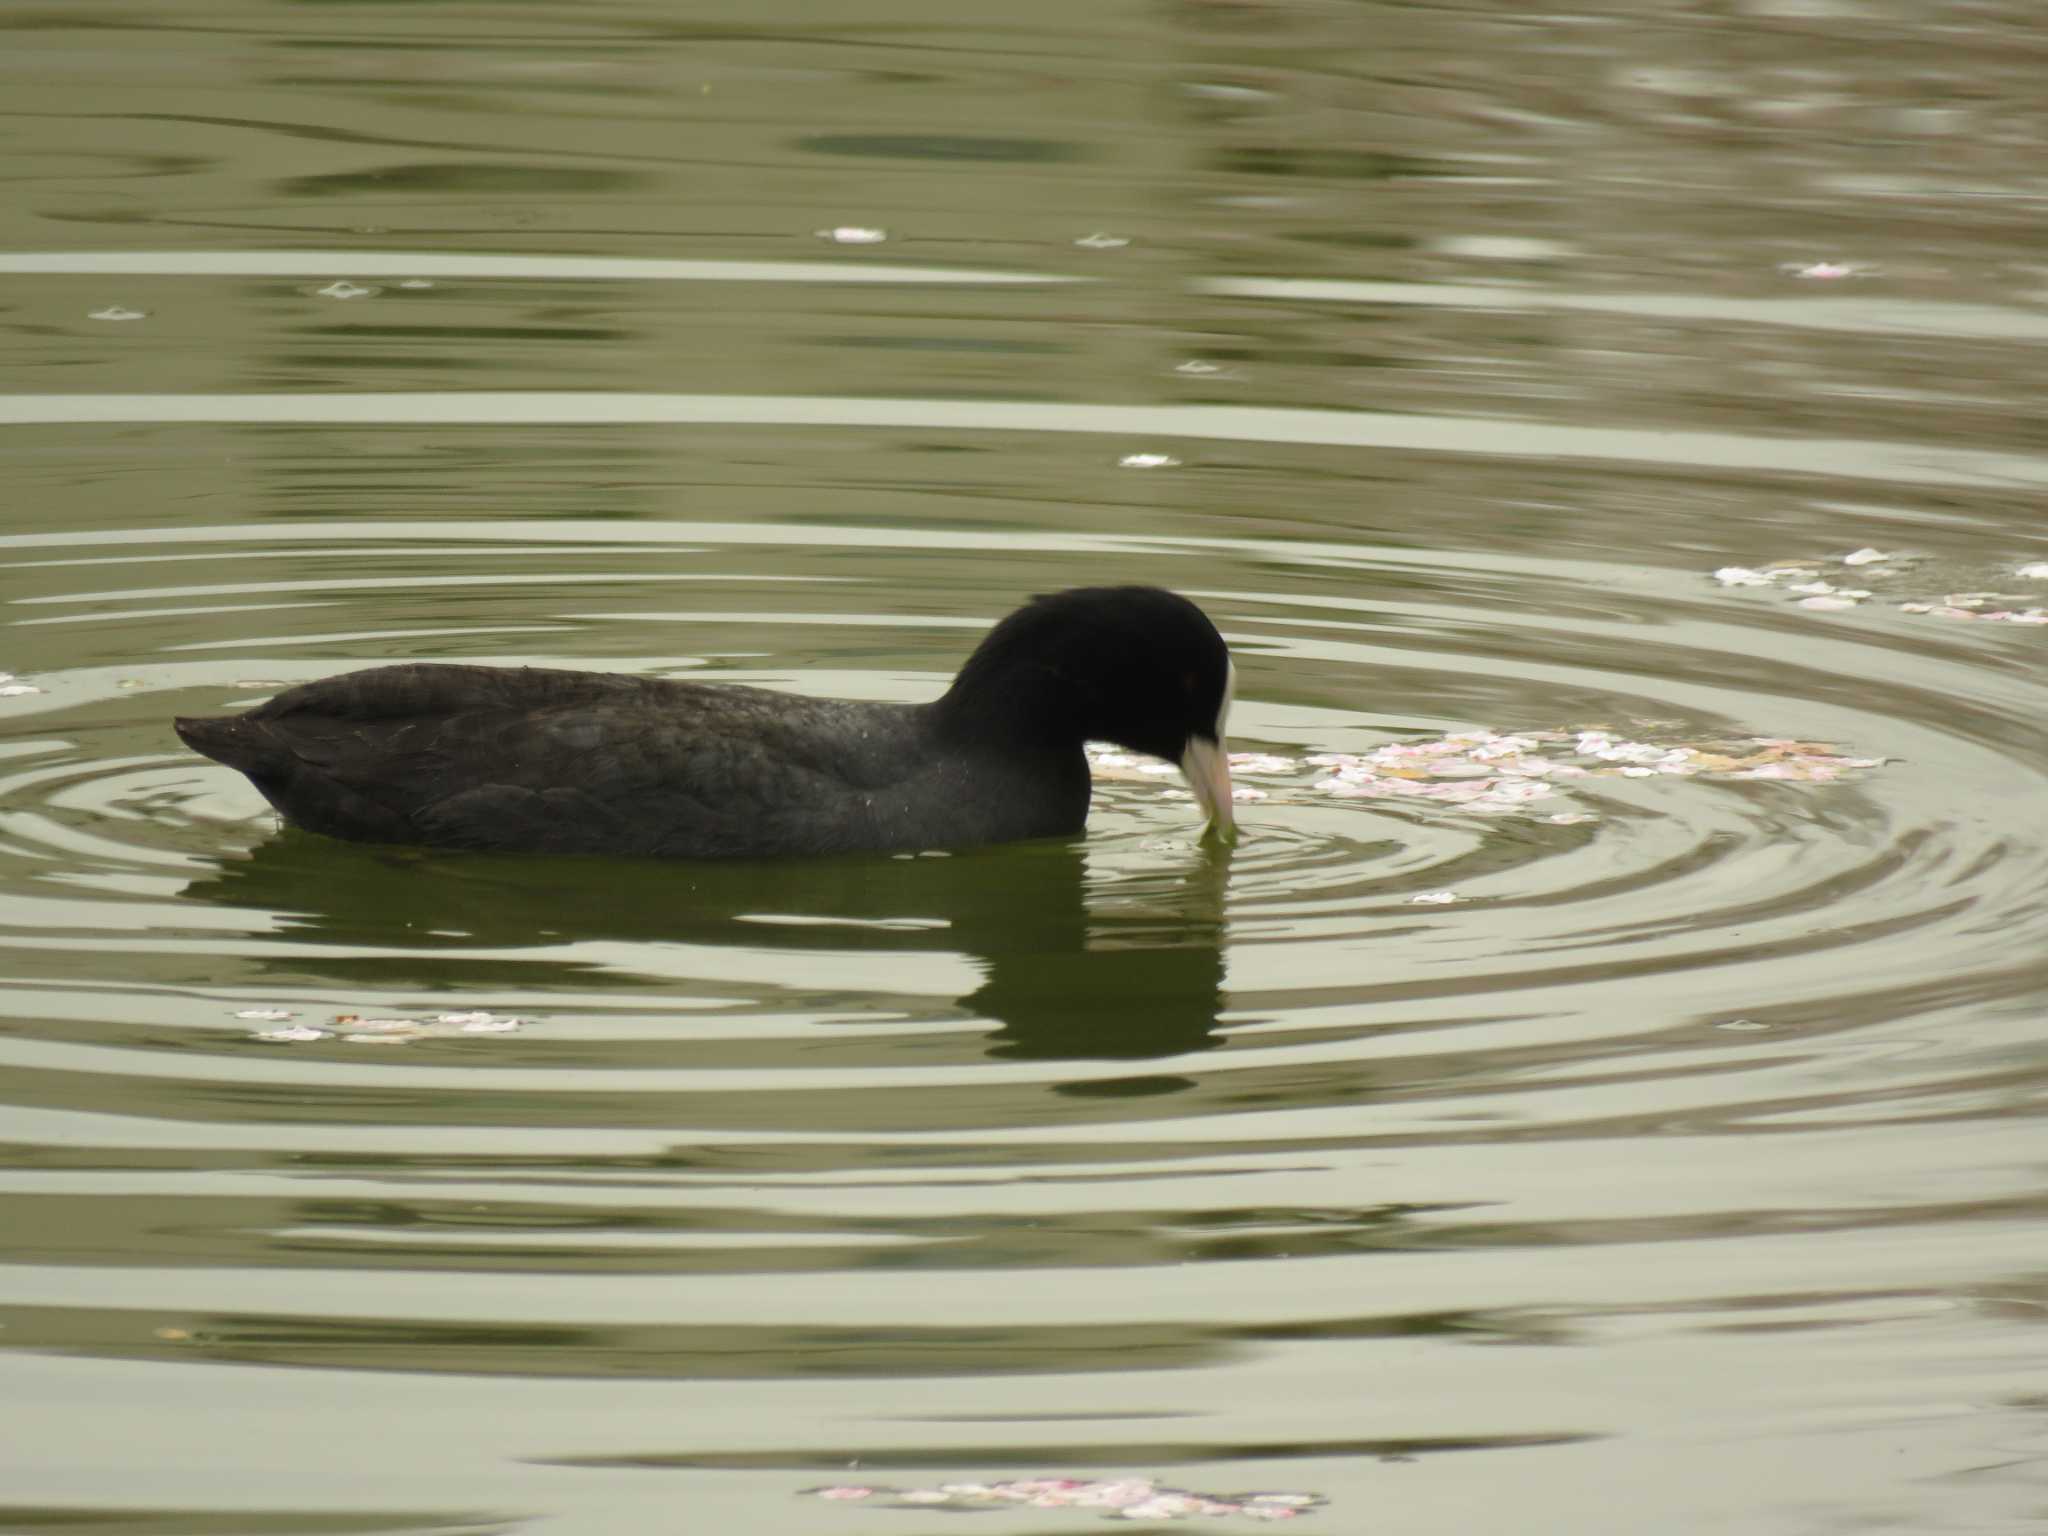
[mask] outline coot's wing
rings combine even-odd
[[[873,794],[916,768],[911,712],[899,706],[814,700],[755,689],[590,673],[455,666],[399,666],[352,674],[293,689],[239,718],[178,723],[192,746],[244,772],[287,818],[313,830],[349,839],[527,851],[716,856],[831,852],[874,845]]]

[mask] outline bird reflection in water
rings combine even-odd
[[[257,943],[248,955],[267,972],[300,980],[310,972],[380,993],[428,988],[485,997],[517,994],[526,1009],[546,986],[572,987],[584,997],[611,976],[642,997],[646,979],[562,955],[562,946],[588,941],[740,947],[758,957],[759,991],[805,992],[805,959],[850,954],[954,955],[979,969],[983,982],[957,1005],[994,1025],[985,1053],[1009,1060],[1150,1060],[1215,1047],[1223,980],[1224,903],[1230,851],[1209,843],[1135,875],[1090,876],[1088,848],[1078,843],[1025,843],[940,855],[752,863],[529,858],[350,845],[287,828],[192,883],[187,897],[270,915],[293,953],[268,960]],[[1174,1092],[1190,1080],[1162,1074],[1070,1083],[1062,1091],[1105,1096]],[[818,1004],[844,1016],[843,995]],[[518,949],[553,951],[526,959]]]

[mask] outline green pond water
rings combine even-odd
[[[0,959],[0,1531],[185,1535],[1076,1532],[1157,1487],[1303,1501],[1151,1515],[1224,1531],[1280,1511],[1330,1533],[2019,1532],[2048,1514],[2048,628],[2044,24],[2021,0],[1755,0],[1534,10],[1507,0],[1034,5],[64,0],[0,13]],[[350,668],[409,658],[608,668],[893,700],[932,697],[985,628],[1031,593],[1104,580],[1164,583],[1202,603],[1236,654],[1240,845],[1205,847],[1176,778],[1105,759],[1085,840],[906,858],[713,867],[462,856],[345,846],[283,829],[243,779],[180,749],[167,724]]]

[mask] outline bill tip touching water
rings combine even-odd
[[[1084,743],[1100,739],[1180,766],[1215,838],[1236,838],[1225,730],[1235,682],[1227,647],[1208,617],[1190,600],[1153,586],[1077,588],[1034,598],[991,629],[940,698],[919,705],[819,699],[740,685],[566,670],[416,663],[373,668],[294,687],[240,715],[175,721],[186,745],[244,774],[288,822],[346,840],[505,851],[711,858],[910,851],[1075,835],[1084,829],[1092,789]]]

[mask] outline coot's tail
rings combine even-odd
[[[252,776],[275,766],[276,750],[261,727],[253,725],[245,716],[232,717],[182,717],[174,719],[173,724],[178,736],[192,749],[225,765]]]

